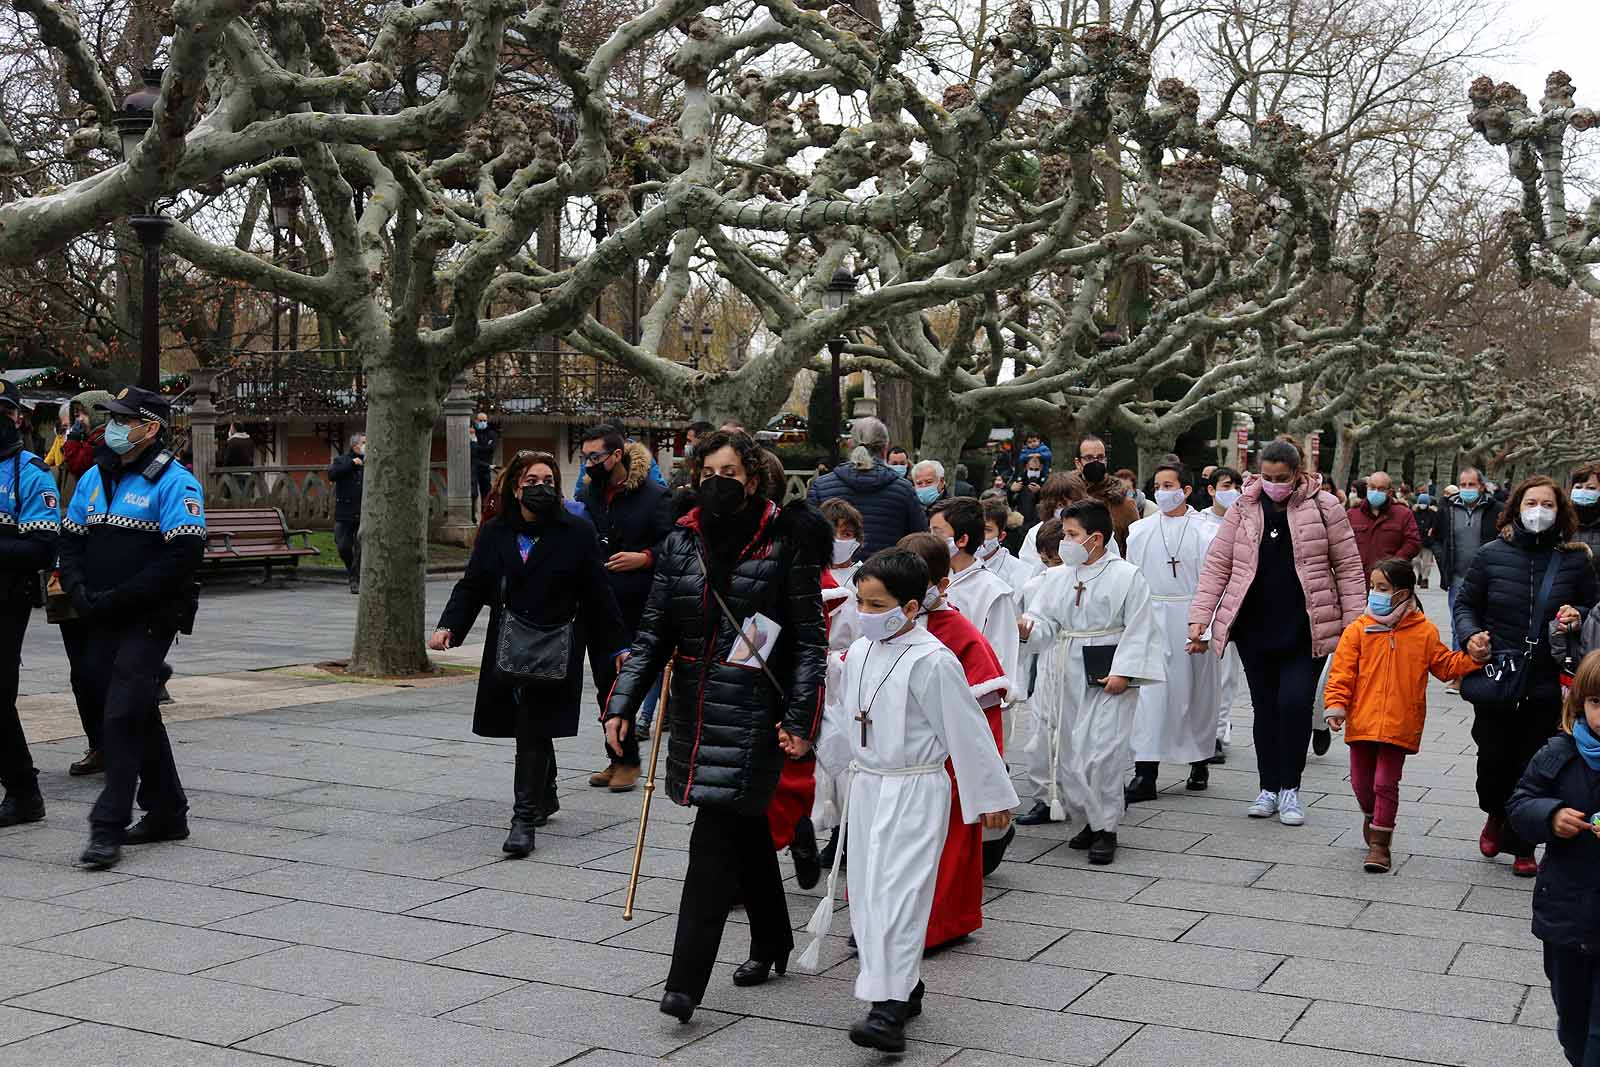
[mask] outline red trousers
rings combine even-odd
[[[1407,753],[1396,745],[1373,741],[1357,741],[1349,743],[1352,786],[1362,812],[1371,815],[1373,828],[1383,830],[1394,830],[1399,796],[1399,786]]]
[[[815,760],[785,760],[777,788],[766,814],[775,852],[787,849],[793,840],[795,827],[800,818],[810,816],[815,794]]]

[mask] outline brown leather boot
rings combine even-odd
[[[609,784],[610,791],[616,793],[631,791],[640,777],[640,767],[636,764],[617,764],[613,765],[611,778]]]
[[[1372,815],[1364,814],[1362,830],[1364,843],[1370,848],[1373,842],[1372,831]]]
[[[1390,847],[1393,831],[1373,828],[1370,831],[1370,842],[1368,852],[1364,862],[1364,870],[1369,873],[1387,873],[1391,870],[1392,860]]]
[[[84,776],[99,773],[104,770],[103,756],[99,750],[91,749],[85,751],[84,758],[69,765],[68,771],[70,776]]]
[[[597,788],[602,788],[610,786],[618,765],[610,764],[603,770],[593,773],[589,779],[589,786]]]

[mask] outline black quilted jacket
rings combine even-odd
[[[666,776],[668,793],[676,803],[734,810],[748,816],[764,813],[772,797],[785,759],[776,739],[779,725],[801,738],[814,738],[821,722],[826,646],[819,571],[831,545],[831,532],[818,511],[802,501],[781,509],[767,503],[753,538],[738,556],[721,592],[731,612],[741,623],[760,612],[783,628],[767,665],[782,687],[781,694],[761,669],[728,663],[735,634],[707,587],[699,509],[690,510],[658,547],[653,582],[631,655],[611,692],[605,716],[632,719],[650,686],[671,658],[673,671],[670,693]]]
[[[1583,762],[1572,736],[1561,732],[1533,757],[1506,807],[1514,831],[1527,842],[1546,844],[1533,897],[1532,933],[1545,942],[1560,946],[1582,946],[1586,952],[1600,952],[1600,911],[1595,905],[1600,899],[1600,842],[1588,831],[1566,840],[1554,835],[1550,820],[1560,807],[1570,807],[1587,814],[1600,810],[1600,776]]]

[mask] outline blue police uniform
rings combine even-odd
[[[17,709],[21,647],[31,612],[40,591],[40,573],[54,565],[59,525],[59,503],[56,484],[40,458],[15,443],[9,455],[0,455],[0,780],[7,797],[0,809],[0,826],[35,820],[43,816],[43,803]],[[5,408],[0,407],[0,418],[9,418]]]
[[[106,665],[85,695],[99,714],[106,783],[90,814],[91,850],[99,839],[118,846],[131,817],[136,788],[140,805],[147,813],[143,828],[157,832],[140,840],[185,836],[187,804],[158,707],[160,667],[177,632],[190,632],[197,601],[194,576],[203,558],[206,533],[203,493],[196,479],[167,451],[148,450],[128,465],[112,457],[83,473],[62,525],[61,554],[62,583],[79,615],[88,622],[87,653],[90,662]],[[152,398],[164,423],[169,413],[160,397],[141,391],[125,405],[114,402],[102,405],[117,414],[135,403],[138,415],[155,418],[141,397]]]

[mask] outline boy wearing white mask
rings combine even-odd
[[[858,947],[860,969],[854,993],[873,1005],[868,1016],[850,1029],[852,1042],[892,1054],[905,1051],[905,1022],[921,1012],[920,970],[941,850],[946,839],[952,784],[944,762],[950,761],[965,818],[993,829],[1005,828],[1018,798],[958,659],[917,621],[930,581],[927,565],[913,552],[887,548],[869,559],[855,577],[861,634],[846,655],[842,684],[829,690],[817,755],[835,776],[851,771],[845,824],[851,925]],[[838,868],[829,875],[828,891],[807,927],[817,937],[800,958],[801,965],[813,969],[832,919]]]
[[[1096,500],[1070,504],[1063,516],[1062,567],[1048,571],[1035,600],[1030,602],[1019,629],[1042,649],[1034,698],[1050,739],[1051,771],[1049,799],[1051,819],[1082,819],[1086,825],[1068,844],[1088,851],[1091,864],[1111,864],[1117,847],[1116,829],[1124,810],[1123,774],[1131,759],[1131,739],[1138,698],[1136,687],[1164,681],[1166,649],[1163,632],[1154,614],[1148,584],[1136,566],[1107,554],[1114,528],[1107,508]]]
[[[1005,501],[992,501],[982,504],[984,540],[976,555],[980,565],[1004,581],[1016,594],[1037,571],[1037,567],[1018,558],[1003,544],[1013,513]]]
[[[1187,502],[1194,486],[1188,473],[1177,463],[1163,463],[1154,471],[1154,488],[1158,514],[1132,523],[1127,537],[1127,560],[1139,568],[1149,586],[1156,616],[1165,637],[1166,680],[1140,689],[1134,731],[1135,774],[1124,795],[1129,804],[1156,798],[1157,778],[1161,762],[1190,764],[1187,790],[1202,791],[1209,787],[1209,761],[1213,755],[1220,697],[1216,657],[1188,656],[1187,617],[1207,551],[1218,527],[1204,520]]]
[[[1019,650],[1018,615],[1011,585],[980,564],[977,557],[984,540],[984,517],[982,505],[968,497],[940,502],[928,520],[930,531],[944,538],[950,555],[950,582],[946,595],[950,603],[978,628],[993,649],[1007,677],[1016,677]]]
[[[1243,671],[1236,646],[1230,642],[1218,668],[1220,693],[1214,754],[1209,762],[1217,764],[1226,764],[1226,749],[1231,743],[1231,707],[1243,675]],[[1238,472],[1228,467],[1216,467],[1210,475],[1207,483],[1211,491],[1212,505],[1201,512],[1201,517],[1213,526],[1213,534],[1221,525],[1228,511],[1239,500],[1242,478]]]

